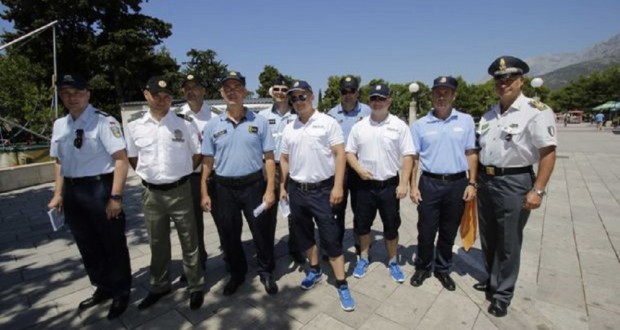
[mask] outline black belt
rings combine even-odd
[[[96,182],[96,181],[100,181],[113,179],[113,172],[111,173],[103,174],[99,175],[83,177],[74,178],[68,177],[64,177],[64,181],[66,184],[73,185]]]
[[[333,185],[333,177],[314,183],[309,183],[299,182],[292,179],[289,181],[299,189],[303,191],[309,191],[316,190],[321,188],[328,187]]]
[[[389,179],[380,181],[381,180],[362,180],[358,183],[364,187],[364,186],[369,188],[380,189],[392,186],[394,186],[398,185],[399,181],[399,179],[398,175]]]
[[[457,173],[451,174],[436,174],[429,172],[423,171],[422,174],[423,176],[427,176],[431,178],[440,180],[445,181],[455,181],[464,178],[466,178],[466,173],[465,171]]]
[[[199,176],[199,178],[202,174],[202,172],[193,172],[189,175],[192,176]]]
[[[489,176],[496,176],[509,175],[529,173],[533,173],[533,166],[517,167],[511,167],[503,168],[492,166],[486,166],[479,163],[479,171]]]
[[[245,176],[231,177],[221,176],[216,174],[215,173],[213,177],[216,183],[221,184],[227,186],[232,186],[236,187],[246,185],[257,181],[261,179],[264,179],[263,175],[262,170],[258,171]]]
[[[178,180],[174,182],[162,184],[155,184],[149,183],[144,180],[142,180],[142,184],[146,187],[150,189],[157,190],[166,191],[177,187],[181,185],[187,181],[189,177],[189,175],[187,175]]]

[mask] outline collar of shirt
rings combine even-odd
[[[250,110],[246,107],[244,107],[244,115],[239,122],[239,124],[240,124],[245,121],[250,121],[254,119],[256,115],[254,112]],[[224,111],[220,117],[220,121],[228,121],[233,124],[235,124],[233,121],[228,118],[228,111]]]
[[[507,110],[502,114],[500,109],[501,105],[497,103],[493,110],[495,111],[497,117],[501,116],[499,115],[505,115],[513,111],[517,111],[520,110],[523,105],[528,103],[528,98],[524,95],[521,93],[515,100]]]
[[[458,113],[453,107],[450,114],[445,120],[438,118],[434,116],[434,109],[428,112],[426,116],[429,123],[438,122],[446,122],[458,118]]]
[[[150,111],[150,110],[146,112],[144,116],[140,119],[144,123],[145,123],[150,121],[157,124],[162,124],[166,122],[171,116],[176,116],[176,114],[170,109],[169,109],[165,116],[160,120],[162,121],[157,121],[152,115]]]
[[[346,112],[343,107],[341,102],[338,106],[339,106],[338,112],[340,113],[344,113],[346,115],[357,115],[360,111],[361,113],[361,106],[359,101],[357,101],[356,104],[351,111]]]
[[[201,108],[197,113],[193,111],[192,110],[188,103],[184,104],[181,108],[181,113],[184,114],[192,116],[199,116],[199,115],[204,113],[206,114],[211,112],[210,110],[210,106],[205,102],[203,102]]]
[[[68,120],[71,124],[73,126],[85,127],[87,123],[89,123],[91,120],[95,115],[95,109],[89,104],[82,114],[79,116],[77,120],[74,120],[70,113],[67,116]]]
[[[289,107],[288,111],[284,114],[282,115],[279,111],[277,107],[277,104],[274,103],[272,106],[271,111],[274,114],[279,116],[283,118],[289,116],[293,114],[295,114],[295,110],[293,108]]]
[[[380,126],[390,124],[391,114],[387,113],[389,114],[383,120],[379,122],[372,119],[372,115],[370,115],[367,117],[369,121],[371,126]]]

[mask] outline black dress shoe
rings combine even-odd
[[[425,280],[426,279],[430,277],[430,273],[428,271],[424,270],[416,270],[413,275],[410,281],[410,284],[415,287],[418,287],[422,285]]]
[[[439,280],[443,287],[449,291],[455,291],[455,282],[453,281],[448,273],[435,273],[435,277]]]
[[[186,273],[182,273],[179,278],[179,282],[186,283],[187,283],[187,278],[185,274]]]
[[[478,291],[485,291],[489,290],[489,286],[487,282],[481,282],[473,285],[473,288]]]
[[[80,303],[78,307],[79,310],[84,310],[99,304],[107,300],[112,298],[112,295],[99,289],[97,289],[93,295],[87,299],[81,302]]]
[[[229,296],[235,293],[239,287],[244,281],[244,279],[235,279],[231,278],[225,286],[223,291],[223,295],[225,296]]]
[[[264,287],[266,292],[270,295],[274,295],[278,293],[278,287],[272,275],[266,275],[260,277],[260,280]]]
[[[169,290],[159,293],[149,292],[147,296],[139,303],[138,308],[140,310],[146,309],[154,304],[158,301],[163,297],[171,292],[170,288]]]
[[[204,300],[204,295],[202,291],[195,291],[190,294],[190,309],[193,310],[199,309],[202,305]]]
[[[489,306],[488,310],[489,314],[490,314],[496,317],[502,317],[506,315],[507,315],[507,313],[508,303],[496,299],[494,300],[493,300]]]
[[[127,308],[128,307],[129,299],[129,295],[122,295],[114,297],[107,316],[107,319],[111,320],[116,318],[123,314]]]

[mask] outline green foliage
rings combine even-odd
[[[560,89],[551,93],[548,104],[557,112],[562,112],[575,109],[590,110],[594,107],[608,101],[620,101],[620,89],[617,88],[620,86],[620,66],[616,65],[609,67],[603,71],[595,71],[586,76],[582,76]]]
[[[185,62],[186,66],[183,76],[191,73],[199,76],[206,81],[207,85],[205,99],[220,99],[221,97],[219,90],[220,88],[220,79],[225,76],[225,75],[228,70],[228,66],[221,61],[216,59],[217,54],[214,50],[208,49],[204,51],[192,49],[185,54],[191,59],[187,62]]]
[[[260,85],[256,92],[257,96],[262,98],[271,97],[269,94],[269,88],[273,86],[273,83],[278,76],[281,75],[284,77],[285,83],[288,87],[292,84],[295,79],[288,75],[283,75],[275,66],[271,65],[265,65],[263,70],[259,76],[259,81]]]
[[[30,62],[25,56],[12,56],[0,55],[0,85],[7,87],[0,89],[0,116],[15,122],[37,132],[39,132],[45,135],[50,135],[51,124],[54,116],[53,110],[50,106],[50,101],[52,97],[52,91],[47,84],[39,83],[37,79],[31,79],[31,77],[45,77],[45,70],[36,64]]]
[[[165,48],[155,49],[163,40],[171,35],[171,25],[161,20],[140,14],[142,0],[75,1],[71,0],[47,0],[31,1],[2,0],[5,9],[0,15],[4,19],[13,23],[15,32],[6,32],[1,36],[3,41],[7,42],[58,19],[56,27],[57,43],[57,60],[59,73],[74,72],[91,79],[92,90],[91,103],[105,111],[118,115],[120,102],[143,100],[142,91],[147,79],[153,75],[178,71],[178,65]],[[44,70],[44,75],[28,77],[39,85],[51,85],[53,72],[52,32],[50,28],[26,42],[10,48],[7,52],[8,56],[23,56]]]
[[[453,106],[457,109],[471,115],[475,118],[479,118],[485,112],[498,100],[496,95],[494,81],[490,80],[481,85],[467,84],[460,76],[456,78],[459,83],[457,89],[457,96]]]

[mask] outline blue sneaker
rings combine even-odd
[[[403,283],[405,279],[405,277],[400,268],[398,264],[394,262],[393,262],[388,265],[388,269],[392,278],[397,282],[399,283]]]
[[[338,288],[338,292],[341,305],[342,309],[346,311],[352,311],[354,310],[356,306],[356,302],[355,301],[351,296],[350,289],[349,291],[348,286],[343,284]]]
[[[363,278],[366,274],[369,263],[368,259],[362,258],[360,258],[357,263],[355,268],[353,274],[355,278]]]
[[[317,283],[321,280],[323,274],[321,269],[318,273],[312,270],[310,270],[302,281],[301,284],[301,288],[305,290],[307,290],[312,289],[315,285]]]

